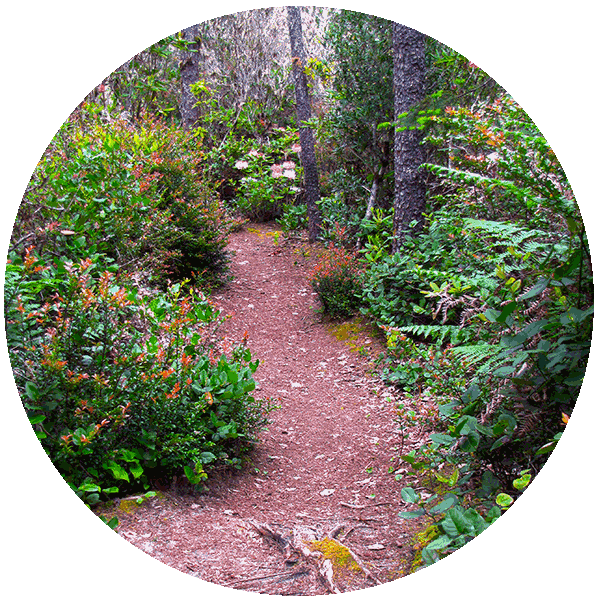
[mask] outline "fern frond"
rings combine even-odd
[[[481,361],[497,355],[503,351],[504,349],[497,345],[482,343],[465,346],[458,346],[451,349],[451,351],[456,357],[461,357],[471,364],[475,364]]]
[[[415,336],[421,336],[425,338],[442,341],[446,338],[455,339],[459,333],[461,328],[455,325],[437,325],[415,324],[416,325],[411,325],[394,328],[394,331],[405,333]]]
[[[507,366],[511,364],[516,365],[520,364],[527,356],[526,352],[521,350],[515,351],[498,344],[479,343],[474,345],[457,346],[450,350],[457,357],[461,357],[471,366],[481,363],[477,368],[476,372],[483,375],[492,373],[501,367]]]
[[[527,229],[515,223],[504,221],[494,221],[479,219],[465,218],[464,223],[465,229],[478,230],[497,240],[495,245],[508,245],[516,247],[522,247],[527,252],[535,253],[544,251],[548,248],[549,242],[547,241],[548,234],[540,230],[532,229]]]

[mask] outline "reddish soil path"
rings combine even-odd
[[[238,340],[247,330],[249,346],[261,363],[254,377],[258,384],[255,396],[280,398],[281,408],[271,413],[272,422],[252,456],[252,465],[238,472],[217,474],[209,479],[209,490],[203,494],[173,489],[145,503],[133,512],[120,514],[119,534],[152,557],[189,575],[218,584],[261,593],[287,595],[318,595],[332,592],[318,572],[286,554],[285,544],[296,527],[311,528],[318,540],[337,527],[340,541],[354,552],[373,577],[358,576],[339,584],[340,591],[359,589],[398,578],[408,573],[412,559],[411,532],[397,514],[405,507],[399,493],[403,485],[390,472],[400,444],[395,405],[390,394],[369,371],[369,348],[379,343],[362,332],[358,343],[367,349],[356,353],[345,341],[337,339],[315,310],[319,304],[306,277],[316,249],[298,241],[282,240],[269,225],[259,225],[231,235],[229,248],[233,251],[232,282],[212,298],[231,318],[225,323],[226,335]],[[276,536],[262,535],[256,524],[265,524]]]

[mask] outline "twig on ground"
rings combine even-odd
[[[304,568],[302,569],[298,569],[294,571],[283,571],[270,574],[262,576],[258,576],[250,578],[239,580],[233,581],[236,585],[273,578],[281,576],[286,576],[286,578],[299,576],[304,575],[310,573],[309,569]]]

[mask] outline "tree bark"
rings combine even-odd
[[[394,139],[394,172],[395,176],[394,221],[394,251],[398,251],[409,231],[417,232],[422,230],[426,188],[423,175],[420,166],[425,162],[425,152],[422,144],[423,132],[414,126],[416,120],[410,119],[410,126],[397,127]],[[425,37],[422,33],[394,22],[393,29],[394,80],[394,106],[395,120],[421,102],[425,95]],[[413,221],[417,224],[411,230],[410,225]]]
[[[306,59],[302,38],[302,29],[301,16],[299,7],[287,6],[287,16],[291,47],[293,75],[296,95],[296,113],[299,132],[301,151],[300,155],[304,171],[304,181],[306,196],[308,223],[309,241],[315,241],[320,231],[321,225],[321,218],[317,203],[320,197],[319,184],[319,178],[314,146],[314,138],[312,130],[306,123],[311,118],[311,108],[305,71]]]
[[[197,83],[199,78],[198,55],[198,45],[196,41],[199,35],[199,30],[198,25],[194,25],[182,31],[184,41],[185,40],[190,43],[183,55],[180,68],[181,78],[181,95],[179,107],[184,130],[188,131],[193,130],[197,123],[199,118],[199,111],[196,105],[197,101],[191,90],[192,84]]]

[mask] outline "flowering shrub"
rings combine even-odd
[[[245,216],[256,221],[266,221],[282,215],[285,206],[293,203],[301,189],[294,184],[300,177],[300,169],[294,159],[300,151],[300,147],[293,132],[280,128],[271,140],[257,148],[253,147],[234,162],[234,167],[243,177],[230,181],[236,191],[233,207]]]
[[[142,297],[132,285],[118,277],[114,268],[105,269],[98,255],[78,261],[45,262],[29,248],[24,261],[14,253],[7,267],[5,291],[5,312],[8,347],[16,383],[31,422],[50,459],[68,483],[91,503],[108,494],[148,488],[152,480],[182,473],[195,485],[207,476],[205,469],[218,463],[239,466],[245,450],[252,444],[256,432],[265,425],[271,402],[254,398],[251,393],[255,386],[253,376],[259,361],[253,361],[244,339],[233,345],[217,338],[217,327],[223,320],[217,309],[200,293],[190,288],[185,294],[179,283],[165,292]]]
[[[174,159],[166,159],[150,168],[150,176],[159,175],[155,180],[159,199],[155,214],[163,216],[162,220],[147,220],[146,227],[145,251],[152,255],[153,269],[160,281],[191,279],[203,284],[219,283],[228,267],[228,257],[226,251],[227,238],[232,223],[222,204],[208,187],[201,182],[196,171],[189,166],[189,158],[178,157]]]
[[[336,247],[332,243],[320,258],[310,277],[311,284],[318,296],[324,312],[334,318],[345,318],[351,316],[360,305],[360,289],[359,280],[360,270],[353,254],[341,247]]]

